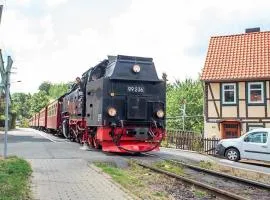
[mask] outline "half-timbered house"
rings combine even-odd
[[[260,32],[259,28],[254,29],[247,29],[245,34],[211,37],[207,55],[203,71],[201,77],[205,87],[204,113],[205,117],[204,130],[206,137],[231,138],[238,137],[242,134],[252,129],[260,127],[270,127],[270,31],[266,32]]]

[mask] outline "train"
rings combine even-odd
[[[82,76],[77,78],[70,91],[63,95],[40,110],[40,112],[34,114],[29,121],[30,127],[54,133],[76,142],[107,152],[138,153],[152,151],[158,151],[161,143],[166,134],[165,107],[166,109],[166,82],[158,77],[153,58],[120,55],[108,57],[95,66],[87,70]]]

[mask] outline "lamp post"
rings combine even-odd
[[[5,70],[4,65],[4,64],[1,51],[0,49],[0,70],[3,81],[3,84],[0,84],[1,87],[4,87],[5,91],[6,106],[5,109],[5,128],[4,145],[4,159],[7,158],[7,139],[8,125],[8,121],[9,115],[8,117],[9,105],[9,91],[10,83],[9,81],[11,68],[13,63],[13,61],[9,55],[7,59],[7,65]],[[0,24],[1,22],[3,8],[3,5],[0,5]]]
[[[0,84],[0,88],[4,88],[5,92],[5,103],[6,101],[5,110],[5,127],[4,144],[4,159],[7,158],[7,142],[8,128],[9,112],[9,100],[10,102],[9,96],[10,84],[9,79],[9,75],[7,75],[6,78],[6,84]],[[15,81],[18,82],[22,82],[20,81]]]
[[[13,62],[13,61],[10,56],[8,56],[6,69],[5,72],[4,86],[5,90],[5,99],[6,103],[5,112],[5,127],[4,144],[4,159],[8,158],[7,157],[7,140],[8,128],[9,110],[9,96],[10,78],[10,72]]]
[[[5,128],[4,145],[4,159],[8,158],[7,157],[7,139],[8,127],[9,111],[9,89],[10,85],[9,80],[9,76],[8,72],[9,74],[8,70],[6,73],[7,73],[6,79],[5,90],[6,107],[5,108]]]
[[[9,79],[8,81],[9,77],[7,75],[6,78],[6,83],[4,84],[0,84],[0,87],[4,88],[5,94],[5,103],[6,101],[5,106],[5,126],[4,143],[4,159],[7,158],[7,138],[8,126],[8,122],[9,114],[8,116],[9,110],[9,88],[10,84],[9,83]]]

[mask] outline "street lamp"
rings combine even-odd
[[[8,112],[9,108],[9,88],[10,84],[9,83],[9,78],[7,74],[7,80],[5,85],[4,83],[5,93],[5,102],[6,100],[5,109],[5,128],[4,143],[4,159],[8,158],[7,157],[7,138],[8,126],[9,110]]]
[[[7,158],[7,139],[8,127],[9,109],[9,97],[10,79],[10,72],[13,62],[13,61],[10,56],[8,56],[6,69],[5,70],[3,74],[5,78],[4,79],[4,83],[1,84],[2,87],[4,87],[5,93],[5,99],[6,103],[5,112],[5,127],[4,144],[4,159]]]

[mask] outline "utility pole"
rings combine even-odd
[[[12,68],[13,61],[9,55],[8,57],[7,64],[5,74],[5,98],[6,102],[5,106],[5,127],[4,144],[4,159],[8,158],[7,157],[7,145],[8,133],[8,129],[9,111],[9,103],[10,101],[9,96],[10,78],[11,66]]]
[[[182,124],[183,122],[182,126],[183,132],[185,129],[185,123],[186,109],[186,103],[185,99],[181,102],[182,104],[182,108],[179,109],[182,111]]]
[[[4,145],[4,159],[8,158],[7,157],[7,143],[8,129],[9,111],[9,105],[10,101],[9,97],[10,91],[9,93],[10,83],[10,77],[11,69],[13,62],[13,61],[9,55],[7,59],[7,65],[5,70],[4,65],[1,49],[0,51],[0,74],[2,78],[2,83],[0,83],[0,87],[3,86],[5,91],[5,102],[6,100],[5,107],[5,126]],[[3,5],[0,5],[0,23],[1,23],[3,7]],[[0,89],[0,95],[1,93],[1,87]]]

